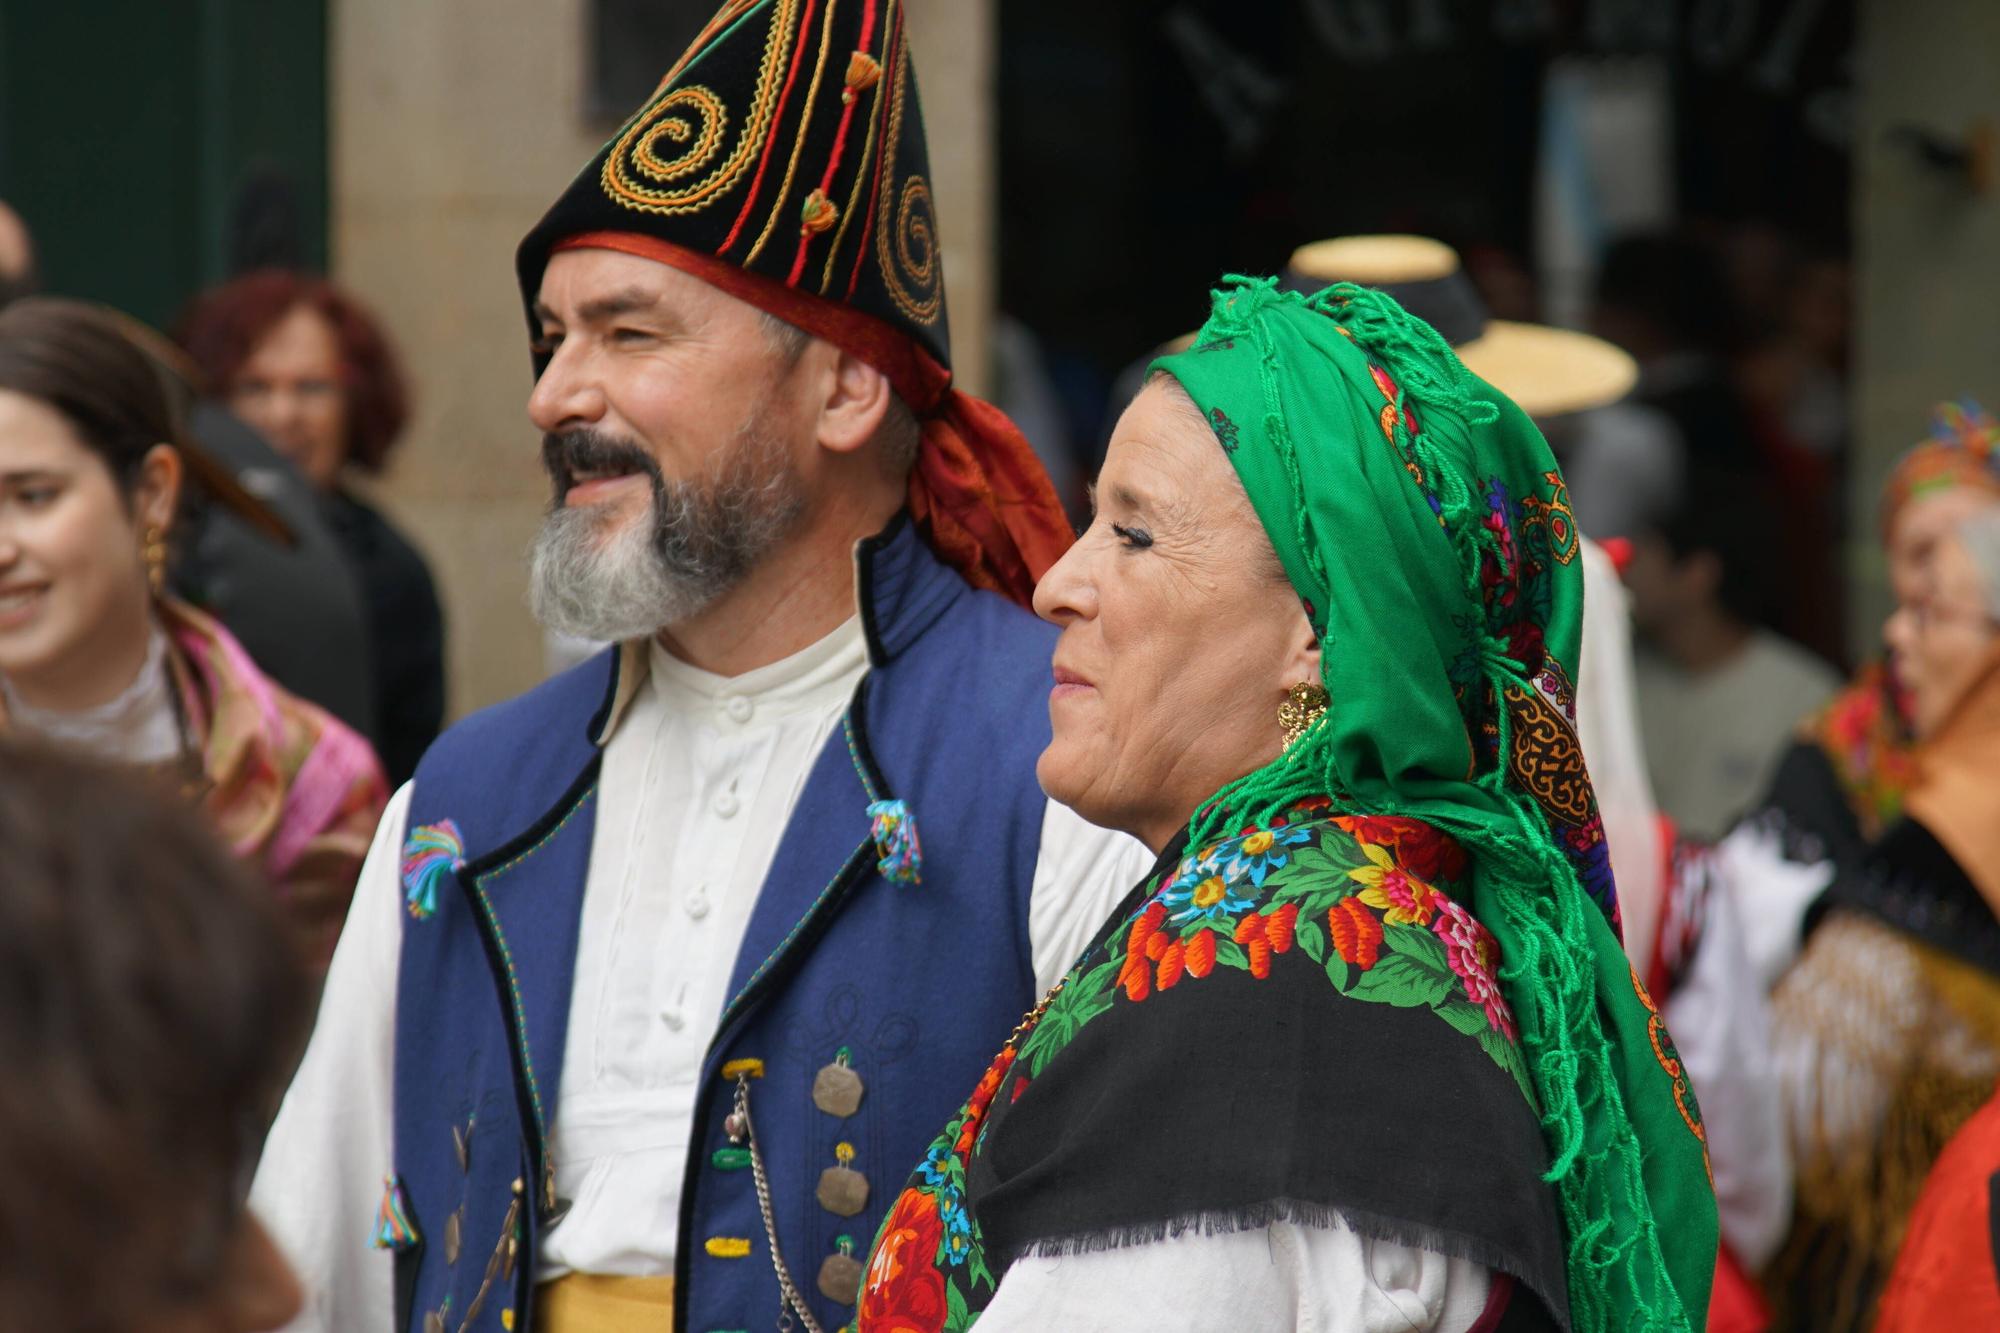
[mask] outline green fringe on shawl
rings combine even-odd
[[[1507,709],[1496,707],[1499,761],[1471,779],[1512,812],[1512,829],[1498,832],[1483,820],[1454,821],[1435,810],[1357,809],[1343,789],[1323,722],[1308,731],[1273,763],[1227,785],[1198,811],[1189,825],[1192,846],[1270,819],[1298,799],[1328,794],[1345,814],[1419,816],[1455,835],[1476,857],[1474,913],[1508,945],[1499,979],[1515,1014],[1553,1161],[1546,1177],[1556,1189],[1565,1226],[1572,1326],[1591,1333],[1618,1326],[1651,1330],[1687,1330],[1691,1322],[1669,1274],[1642,1174],[1642,1149],[1624,1106],[1595,997],[1593,922],[1609,932],[1531,796],[1505,780],[1510,739]],[[1484,525],[1480,498],[1450,460],[1408,429],[1410,400],[1423,412],[1444,407],[1472,425],[1491,425],[1499,412],[1442,337],[1377,291],[1341,283],[1306,299],[1307,306],[1337,318],[1354,341],[1387,369],[1397,384],[1395,442],[1417,460],[1436,490],[1469,605],[1481,606],[1480,561],[1499,541]],[[1323,583],[1329,578],[1322,555],[1328,539],[1312,531],[1298,454],[1280,405],[1276,348],[1267,340],[1258,366],[1265,406],[1264,433],[1280,450],[1295,493],[1299,546]],[[1496,702],[1509,686],[1533,690],[1526,666],[1507,656],[1505,643],[1483,628],[1478,648],[1484,682]],[[1196,346],[1250,335],[1264,299],[1217,303]],[[1275,280],[1230,277],[1238,292],[1275,289]],[[1621,1214],[1637,1224],[1615,1235],[1611,1219]],[[1323,660],[1342,647],[1329,639],[1322,642]]]

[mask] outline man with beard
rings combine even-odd
[[[1151,858],[1042,797],[1033,766],[1046,742],[1052,632],[1021,607],[1071,536],[1051,487],[1005,416],[952,390],[922,129],[899,0],[730,0],[639,112],[581,173],[521,246],[518,265],[539,377],[530,401],[555,499],[533,554],[533,605],[550,627],[617,646],[442,736],[387,812],[330,973],[321,1020],[261,1162],[254,1197],[305,1278],[308,1328],[417,1330],[834,1329],[851,1319],[863,1255],[900,1178],[1021,1015],[1068,967],[1093,926]]]

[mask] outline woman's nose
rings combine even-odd
[[[1915,612],[1907,605],[1900,605],[1885,621],[1882,628],[1883,640],[1893,654],[1906,659],[1912,649],[1915,636]]]
[[[1036,614],[1049,623],[1063,625],[1073,619],[1086,617],[1094,613],[1095,602],[1088,576],[1084,541],[1080,539],[1044,575],[1036,587],[1032,604]]]

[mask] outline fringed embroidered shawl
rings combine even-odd
[[[1253,829],[1185,855],[1175,847],[1115,913],[1048,1002],[1002,1050],[966,1104],[935,1141],[886,1219],[869,1259],[859,1329],[955,1333],[973,1322],[1015,1257],[1116,1247],[1195,1230],[1227,1231],[1287,1220],[1322,1226],[1336,1219],[1362,1233],[1468,1258],[1515,1277],[1560,1321],[1565,1304],[1564,1247],[1552,1192],[1540,1179],[1549,1164],[1512,1015],[1498,990],[1496,942],[1462,904],[1466,856],[1450,838],[1415,820],[1332,817],[1308,804],[1272,829]]]

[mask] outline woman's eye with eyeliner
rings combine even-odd
[[[1153,544],[1153,536],[1142,529],[1129,528],[1112,522],[1110,526],[1114,534],[1124,545],[1136,549],[1145,549]]]

